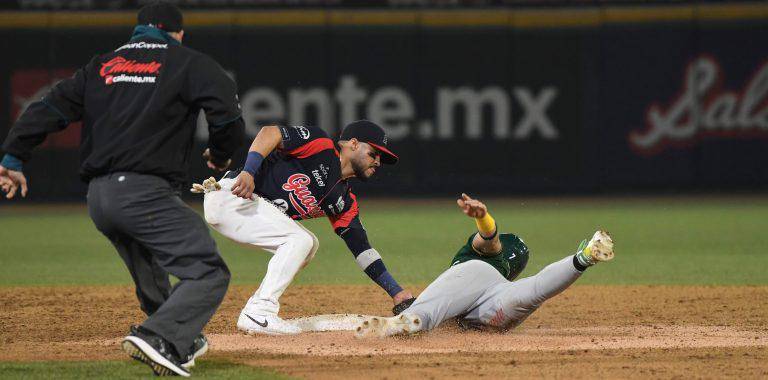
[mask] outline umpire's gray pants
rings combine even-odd
[[[195,337],[199,335],[221,302],[226,292],[230,277],[230,272],[220,255],[207,227],[201,218],[182,201],[169,183],[160,177],[127,172],[120,172],[92,179],[88,189],[88,201],[89,213],[97,228],[112,242],[127,266],[136,286],[136,291],[142,310],[149,316],[141,326],[169,340],[183,359],[189,353]],[[178,278],[179,282],[171,288],[168,273]]]

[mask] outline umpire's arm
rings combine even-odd
[[[86,73],[89,66],[93,64],[93,59],[87,66],[76,71],[72,77],[62,80],[53,86],[47,94],[40,100],[30,104],[14,124],[4,142],[2,148],[9,155],[22,162],[28,161],[31,157],[31,153],[34,148],[43,142],[48,134],[60,131],[67,127],[70,123],[81,120],[84,110],[84,93],[86,81]],[[21,167],[8,169],[21,171]]]
[[[218,165],[228,161],[244,141],[244,124],[237,95],[237,87],[234,81],[228,77],[220,65],[208,56],[201,54],[194,58],[190,65],[187,81],[187,95],[193,104],[204,110],[209,127],[209,147],[210,161]]]
[[[0,162],[0,187],[8,199],[13,198],[20,186],[22,197],[27,195],[27,181],[23,171],[23,163],[30,159],[32,150],[44,141],[47,135],[64,129],[72,122],[82,119],[84,108],[84,95],[86,80],[86,73],[94,63],[93,59],[89,64],[77,71],[71,78],[60,81],[39,101],[32,103],[22,114],[14,124],[4,142],[2,148],[6,153]]]

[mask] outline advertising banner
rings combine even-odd
[[[362,193],[390,196],[453,196],[463,191],[492,195],[694,190],[753,189],[768,186],[768,170],[763,163],[768,140],[768,57],[764,50],[744,48],[768,44],[768,30],[761,22],[677,23],[645,25],[615,24],[573,28],[516,28],[505,26],[341,25],[274,27],[219,26],[189,28],[184,43],[215,58],[236,79],[249,139],[267,124],[318,125],[335,138],[346,123],[365,117],[385,127],[392,149],[402,158],[397,166],[384,168],[372,181],[355,187]],[[0,62],[0,84],[7,90],[0,103],[0,137],[24,107],[99,52],[114,50],[130,38],[131,26],[89,28],[0,29],[0,35],[13,53]],[[85,189],[76,176],[79,125],[50,136],[27,166],[35,199],[81,199]],[[207,130],[202,117],[196,127],[195,150],[202,153],[207,142]],[[194,158],[190,180],[200,180],[211,175],[200,158]],[[234,160],[240,162],[247,144]]]

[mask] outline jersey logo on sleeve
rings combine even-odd
[[[285,127],[281,127],[280,129],[282,136],[282,140],[284,141],[288,141],[292,138],[291,137],[288,131]]]
[[[296,129],[300,137],[305,140],[309,139],[309,138],[311,134],[308,128],[307,128],[303,126],[293,126],[294,129]]]
[[[311,180],[306,174],[298,173],[290,176],[285,184],[282,185],[282,189],[289,192],[289,200],[293,206],[301,215],[302,219],[318,217],[326,215],[324,212],[318,205],[317,199],[312,194],[308,187]]]
[[[340,196],[335,204],[328,204],[327,207],[329,210],[331,214],[336,215],[341,214],[344,210],[344,208],[346,204],[343,198],[343,196]]]
[[[343,196],[340,196],[337,201],[335,205],[336,209],[336,212],[339,213],[343,212],[345,206],[345,202],[343,198]]]

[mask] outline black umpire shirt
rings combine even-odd
[[[209,125],[209,147],[214,159],[223,161],[231,157],[244,139],[244,126],[236,93],[236,85],[212,58],[184,46],[159,29],[147,26],[137,26],[131,40],[114,51],[96,56],[70,78],[57,83],[41,100],[30,105],[15,123],[3,145],[4,151],[24,161],[29,160],[32,148],[43,142],[48,133],[59,131],[72,122],[82,120],[83,124],[80,151],[80,176],[84,181],[113,172],[134,172],[159,176],[178,186],[185,183],[199,109],[204,109]]]

